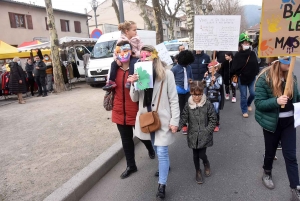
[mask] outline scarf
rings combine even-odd
[[[188,81],[187,76],[186,67],[183,67],[184,71],[184,89],[187,90],[188,88],[188,82],[187,79]]]

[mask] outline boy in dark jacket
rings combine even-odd
[[[207,67],[210,62],[210,57],[202,51],[200,50],[196,50],[194,53],[195,60],[194,61],[191,65],[193,77],[194,80],[197,80],[202,81],[202,80],[204,76],[205,72],[207,72]]]

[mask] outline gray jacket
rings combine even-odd
[[[35,62],[34,65],[33,74],[35,77],[38,76],[46,76],[46,71],[47,67],[45,63],[42,61],[38,62],[40,63]],[[36,69],[37,65],[39,68],[40,69]]]
[[[205,94],[203,94],[202,98],[199,104],[195,104],[191,95],[186,105],[181,116],[178,130],[181,130],[184,125],[188,124],[188,131],[187,140],[189,148],[198,149],[207,147],[211,147],[213,144],[213,134],[217,121],[216,113],[215,113],[213,104],[207,99]]]

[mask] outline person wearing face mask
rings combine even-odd
[[[39,93],[37,97],[43,96],[43,97],[47,96],[47,92],[45,80],[46,75],[46,71],[47,67],[45,63],[40,59],[39,55],[36,55],[34,58],[35,60],[33,74],[36,82],[38,86],[38,89]]]
[[[35,83],[33,75],[34,65],[31,59],[29,58],[28,58],[26,63],[25,70],[27,74],[28,81],[32,97],[33,95],[34,97],[34,83]]]
[[[20,59],[19,57],[15,57],[11,63],[9,64],[10,68],[10,72],[9,87],[9,91],[14,94],[17,94],[18,98],[19,104],[25,104],[25,101],[23,100],[22,93],[26,93],[26,86],[24,73],[22,67],[19,65],[21,64]]]
[[[239,38],[239,50],[236,54],[232,64],[231,75],[238,75],[238,84],[240,91],[240,105],[244,119],[249,117],[248,112],[252,111],[251,105],[255,97],[254,86],[256,76],[259,72],[259,68],[256,54],[250,49],[251,41],[248,35],[244,33],[242,33]],[[247,99],[247,87],[250,95]]]
[[[51,93],[53,90],[53,85],[52,81],[53,77],[53,67],[51,57],[50,59],[49,55],[45,54],[44,56],[44,60],[43,60],[47,67],[46,72],[46,79],[47,91]]]

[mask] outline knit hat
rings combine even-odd
[[[239,43],[241,43],[245,41],[252,43],[251,39],[249,37],[246,33],[241,33],[239,37]]]

